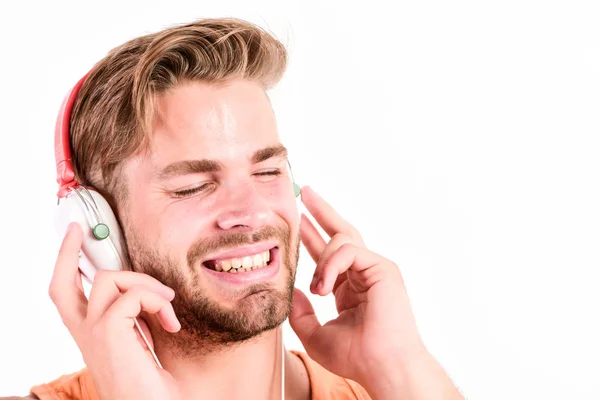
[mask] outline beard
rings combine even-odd
[[[182,328],[178,333],[168,333],[152,318],[145,318],[152,330],[154,343],[169,348],[173,355],[181,357],[205,354],[221,349],[225,346],[237,344],[247,341],[279,326],[287,319],[291,311],[292,296],[299,254],[300,236],[293,244],[289,227],[267,226],[252,234],[234,233],[199,240],[188,249],[184,271],[177,258],[159,251],[160,246],[149,246],[144,244],[133,229],[128,229],[127,244],[131,267],[133,271],[147,274],[173,289],[177,293],[171,303]],[[227,307],[221,302],[209,296],[203,291],[202,280],[200,261],[210,253],[235,247],[264,241],[275,238],[279,244],[280,260],[280,271],[285,273],[285,283],[283,289],[270,282],[250,285],[233,291],[221,292],[220,297],[233,302],[234,307]]]

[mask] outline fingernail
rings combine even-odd
[[[317,277],[316,273],[314,276],[313,274],[313,279],[312,279],[310,287],[312,288],[310,289],[314,288],[318,278]]]
[[[323,289],[324,285],[324,281],[322,280],[320,280],[317,286],[317,290],[320,291]]]

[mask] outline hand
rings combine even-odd
[[[178,332],[180,326],[170,302],[174,297],[174,291],[148,275],[127,271],[99,271],[94,278],[89,301],[85,297],[78,267],[79,253],[82,243],[82,229],[77,223],[71,224],[60,249],[49,290],[49,295],[56,306],[63,322],[78,345],[100,397],[104,399],[175,399],[179,398],[174,379],[168,372],[157,367],[140,335],[134,327],[134,319],[143,311],[157,317],[164,329],[170,332]],[[143,320],[137,319],[151,344],[150,332]]]
[[[338,215],[336,211],[312,190],[306,186],[302,191],[302,201],[311,214],[331,239],[327,243],[306,216],[302,214],[300,230],[303,243],[316,264],[314,276],[310,289],[312,293],[325,296],[333,292],[339,317],[321,326],[308,299],[300,290],[295,288],[290,323],[310,357],[333,373],[356,381],[365,387],[373,397],[386,398],[399,398],[401,390],[404,398],[439,398],[425,396],[413,397],[407,388],[407,381],[411,376],[428,377],[439,374],[419,335],[399,268],[391,261],[367,249],[358,231]],[[411,365],[420,365],[418,374],[411,371]],[[424,374],[422,366],[426,366],[427,371],[436,371],[433,375]],[[435,385],[430,381],[422,384]],[[422,392],[411,389],[411,393]]]

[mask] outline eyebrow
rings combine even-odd
[[[216,172],[223,169],[223,164],[218,161],[212,160],[205,159],[201,160],[186,160],[180,161],[170,164],[157,173],[158,180],[165,180],[179,176],[190,174],[196,174],[212,172]],[[283,145],[280,144],[260,149],[254,152],[250,159],[253,165],[267,160],[274,157],[283,158],[287,157],[288,151]]]
[[[158,173],[158,180],[165,180],[179,176],[188,174],[214,172],[222,169],[222,164],[218,162],[210,160],[185,160],[170,164]]]
[[[279,144],[279,145],[270,146],[256,151],[251,158],[251,163],[256,164],[262,162],[274,157],[286,158],[288,154],[287,149],[283,145]]]

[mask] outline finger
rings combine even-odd
[[[113,326],[126,322],[126,327],[134,327],[133,318],[138,317],[142,310],[151,315],[156,315],[164,329],[170,332],[177,332],[181,327],[170,302],[164,297],[140,285],[134,285],[113,303],[104,315],[105,320]]]
[[[78,269],[79,259],[79,252],[81,248],[83,235],[81,228],[78,223],[71,223],[68,228],[59,251],[48,292],[50,297],[57,308],[63,322],[72,334],[73,329],[81,323],[86,317],[87,301],[81,285],[81,276]]]
[[[296,288],[294,288],[292,302],[292,310],[289,317],[289,323],[306,350],[310,347],[311,339],[315,333],[321,328],[321,325],[316,317],[314,309],[309,300],[303,292]]]
[[[309,300],[303,292],[296,288],[294,288],[292,304],[292,311],[289,318],[290,325],[300,340],[304,348],[309,356],[322,365],[331,360],[332,352],[340,346],[333,346],[332,341],[339,340],[339,335],[340,331],[339,326],[344,324],[335,323],[341,318],[343,319],[348,317],[339,317],[335,320],[330,321],[323,326],[319,322],[315,314],[314,309]],[[343,346],[345,343],[337,343]]]
[[[302,241],[310,255],[313,260],[317,263],[327,244],[320,234],[316,228],[305,214],[301,214],[300,232]]]
[[[326,246],[322,252],[320,257],[317,263],[313,277],[310,287],[312,293],[317,293],[317,286],[320,281],[322,281],[325,265],[326,267],[326,260],[330,259],[333,254],[343,245],[347,243],[353,243],[352,239],[348,236],[344,234],[335,234]]]
[[[300,228],[302,241],[307,249],[313,260],[318,264],[319,260],[324,252],[327,244],[316,228],[305,214],[301,214],[301,224]],[[347,273],[342,273],[337,279],[334,285],[333,292],[335,293],[336,289],[347,279]],[[315,271],[311,285],[311,292],[315,293],[313,285],[317,282],[318,278],[316,270]]]
[[[316,294],[325,295],[329,294],[333,289],[339,275],[343,273],[355,273],[358,278],[353,289],[359,292],[365,292],[371,287],[381,280],[386,273],[384,265],[387,260],[363,247],[356,246],[350,243],[346,243],[341,246],[332,254],[327,258],[322,260],[323,266],[323,272],[320,280],[317,285]]]
[[[306,186],[301,189],[301,198],[307,209],[327,234],[331,237],[338,233],[343,233],[351,237],[355,241],[357,245],[364,245],[362,238],[357,229],[341,217],[334,209],[334,208],[309,187]]]
[[[344,272],[339,275],[338,276],[334,284],[332,292],[336,295],[338,287],[344,282],[347,281],[348,277],[348,275],[347,271],[345,272]]]
[[[120,296],[134,286],[142,286],[170,301],[174,298],[174,291],[154,278],[146,274],[129,271],[111,271],[103,270],[96,273],[90,296],[88,311],[88,319],[95,321],[102,317],[102,316]]]

